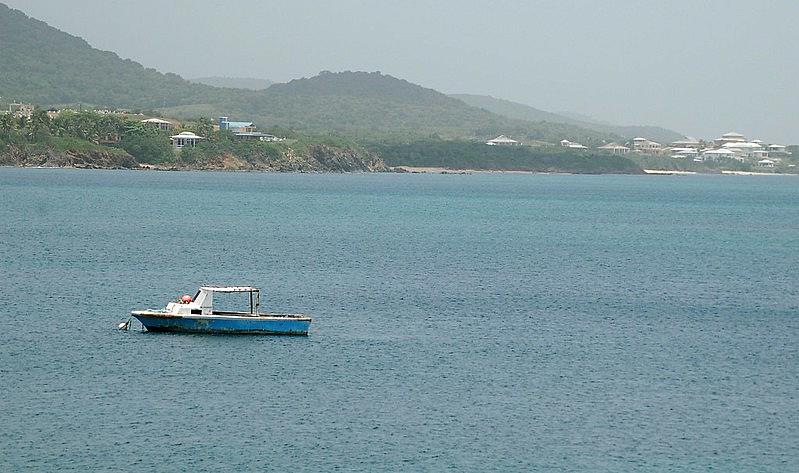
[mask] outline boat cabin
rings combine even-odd
[[[181,315],[247,315],[257,316],[260,305],[260,289],[248,286],[230,286],[224,287],[206,286],[202,286],[194,297],[187,296],[183,296],[180,301],[169,303],[166,308],[167,312],[172,314]],[[241,311],[222,311],[213,309],[214,293],[249,293],[249,312]]]

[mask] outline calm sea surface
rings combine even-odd
[[[90,171],[0,168],[0,470],[157,471],[665,471],[798,471],[799,457],[799,177],[482,175],[281,175],[250,173]],[[268,309],[307,312],[315,318],[308,338],[174,335],[116,331],[131,309],[157,307],[204,284],[254,284],[264,289]]]

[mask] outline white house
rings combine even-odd
[[[768,151],[775,154],[788,154],[787,151],[787,147],[784,145],[776,144],[772,144],[768,146]]]
[[[671,157],[677,159],[692,158],[697,157],[699,152],[697,149],[689,147],[674,147],[670,149]]]
[[[200,141],[206,139],[203,137],[201,137],[192,132],[185,131],[170,137],[172,143],[175,148],[180,149],[186,146],[195,147]]]
[[[486,144],[494,146],[497,145],[516,146],[521,144],[520,142],[512,139],[504,135],[500,135],[493,139],[487,141]]]
[[[141,123],[156,128],[160,130],[167,131],[172,129],[172,123],[168,121],[157,118],[151,118],[147,119],[141,120]]]
[[[621,155],[629,153],[630,148],[625,146],[614,143],[609,143],[599,147],[596,149],[603,151],[608,152],[615,155]]]
[[[633,140],[633,149],[635,152],[647,154],[656,154],[660,152],[662,147],[661,144],[642,137],[638,137]]]
[[[775,164],[775,162],[771,160],[767,159],[763,159],[758,161],[757,160],[757,165],[763,167],[773,168]]]
[[[588,149],[587,147],[581,144],[567,140],[566,141],[565,139],[560,142],[561,146],[566,147],[572,149]]]
[[[689,137],[682,140],[678,140],[669,144],[673,148],[689,148],[700,149],[701,145],[700,141]]]
[[[734,151],[725,148],[716,149],[708,150],[702,153],[702,158],[705,160],[716,160],[722,158],[743,160],[742,158],[738,157]]]
[[[720,138],[715,139],[714,142],[717,146],[722,146],[727,143],[741,142],[745,142],[747,141],[744,135],[736,132],[731,132],[723,134]]]
[[[732,151],[741,158],[754,158],[761,154],[757,152],[763,151],[762,145],[752,142],[727,142],[722,147],[723,149],[727,149]]]

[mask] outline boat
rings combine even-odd
[[[307,335],[312,319],[303,314],[260,313],[260,289],[249,286],[201,286],[194,297],[185,294],[177,301],[169,302],[164,309],[148,310],[133,310],[130,317],[137,319],[146,330],[152,332],[170,332],[224,334],[300,335]],[[249,293],[249,311],[231,311],[214,309],[214,295],[222,293]],[[130,320],[119,325],[119,329],[126,329],[131,325]]]

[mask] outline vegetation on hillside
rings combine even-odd
[[[226,130],[215,131],[211,119],[202,118],[186,122],[175,132],[192,131],[206,138],[197,146],[175,150],[169,141],[170,132],[159,130],[141,122],[141,116],[112,115],[86,111],[64,111],[52,120],[44,110],[38,108],[29,119],[5,113],[0,114],[0,164],[29,166],[128,167],[136,167],[141,164],[178,169],[225,169],[317,172],[322,171],[342,172],[379,171],[388,169],[379,156],[344,137],[305,134],[280,142],[242,141]]]

